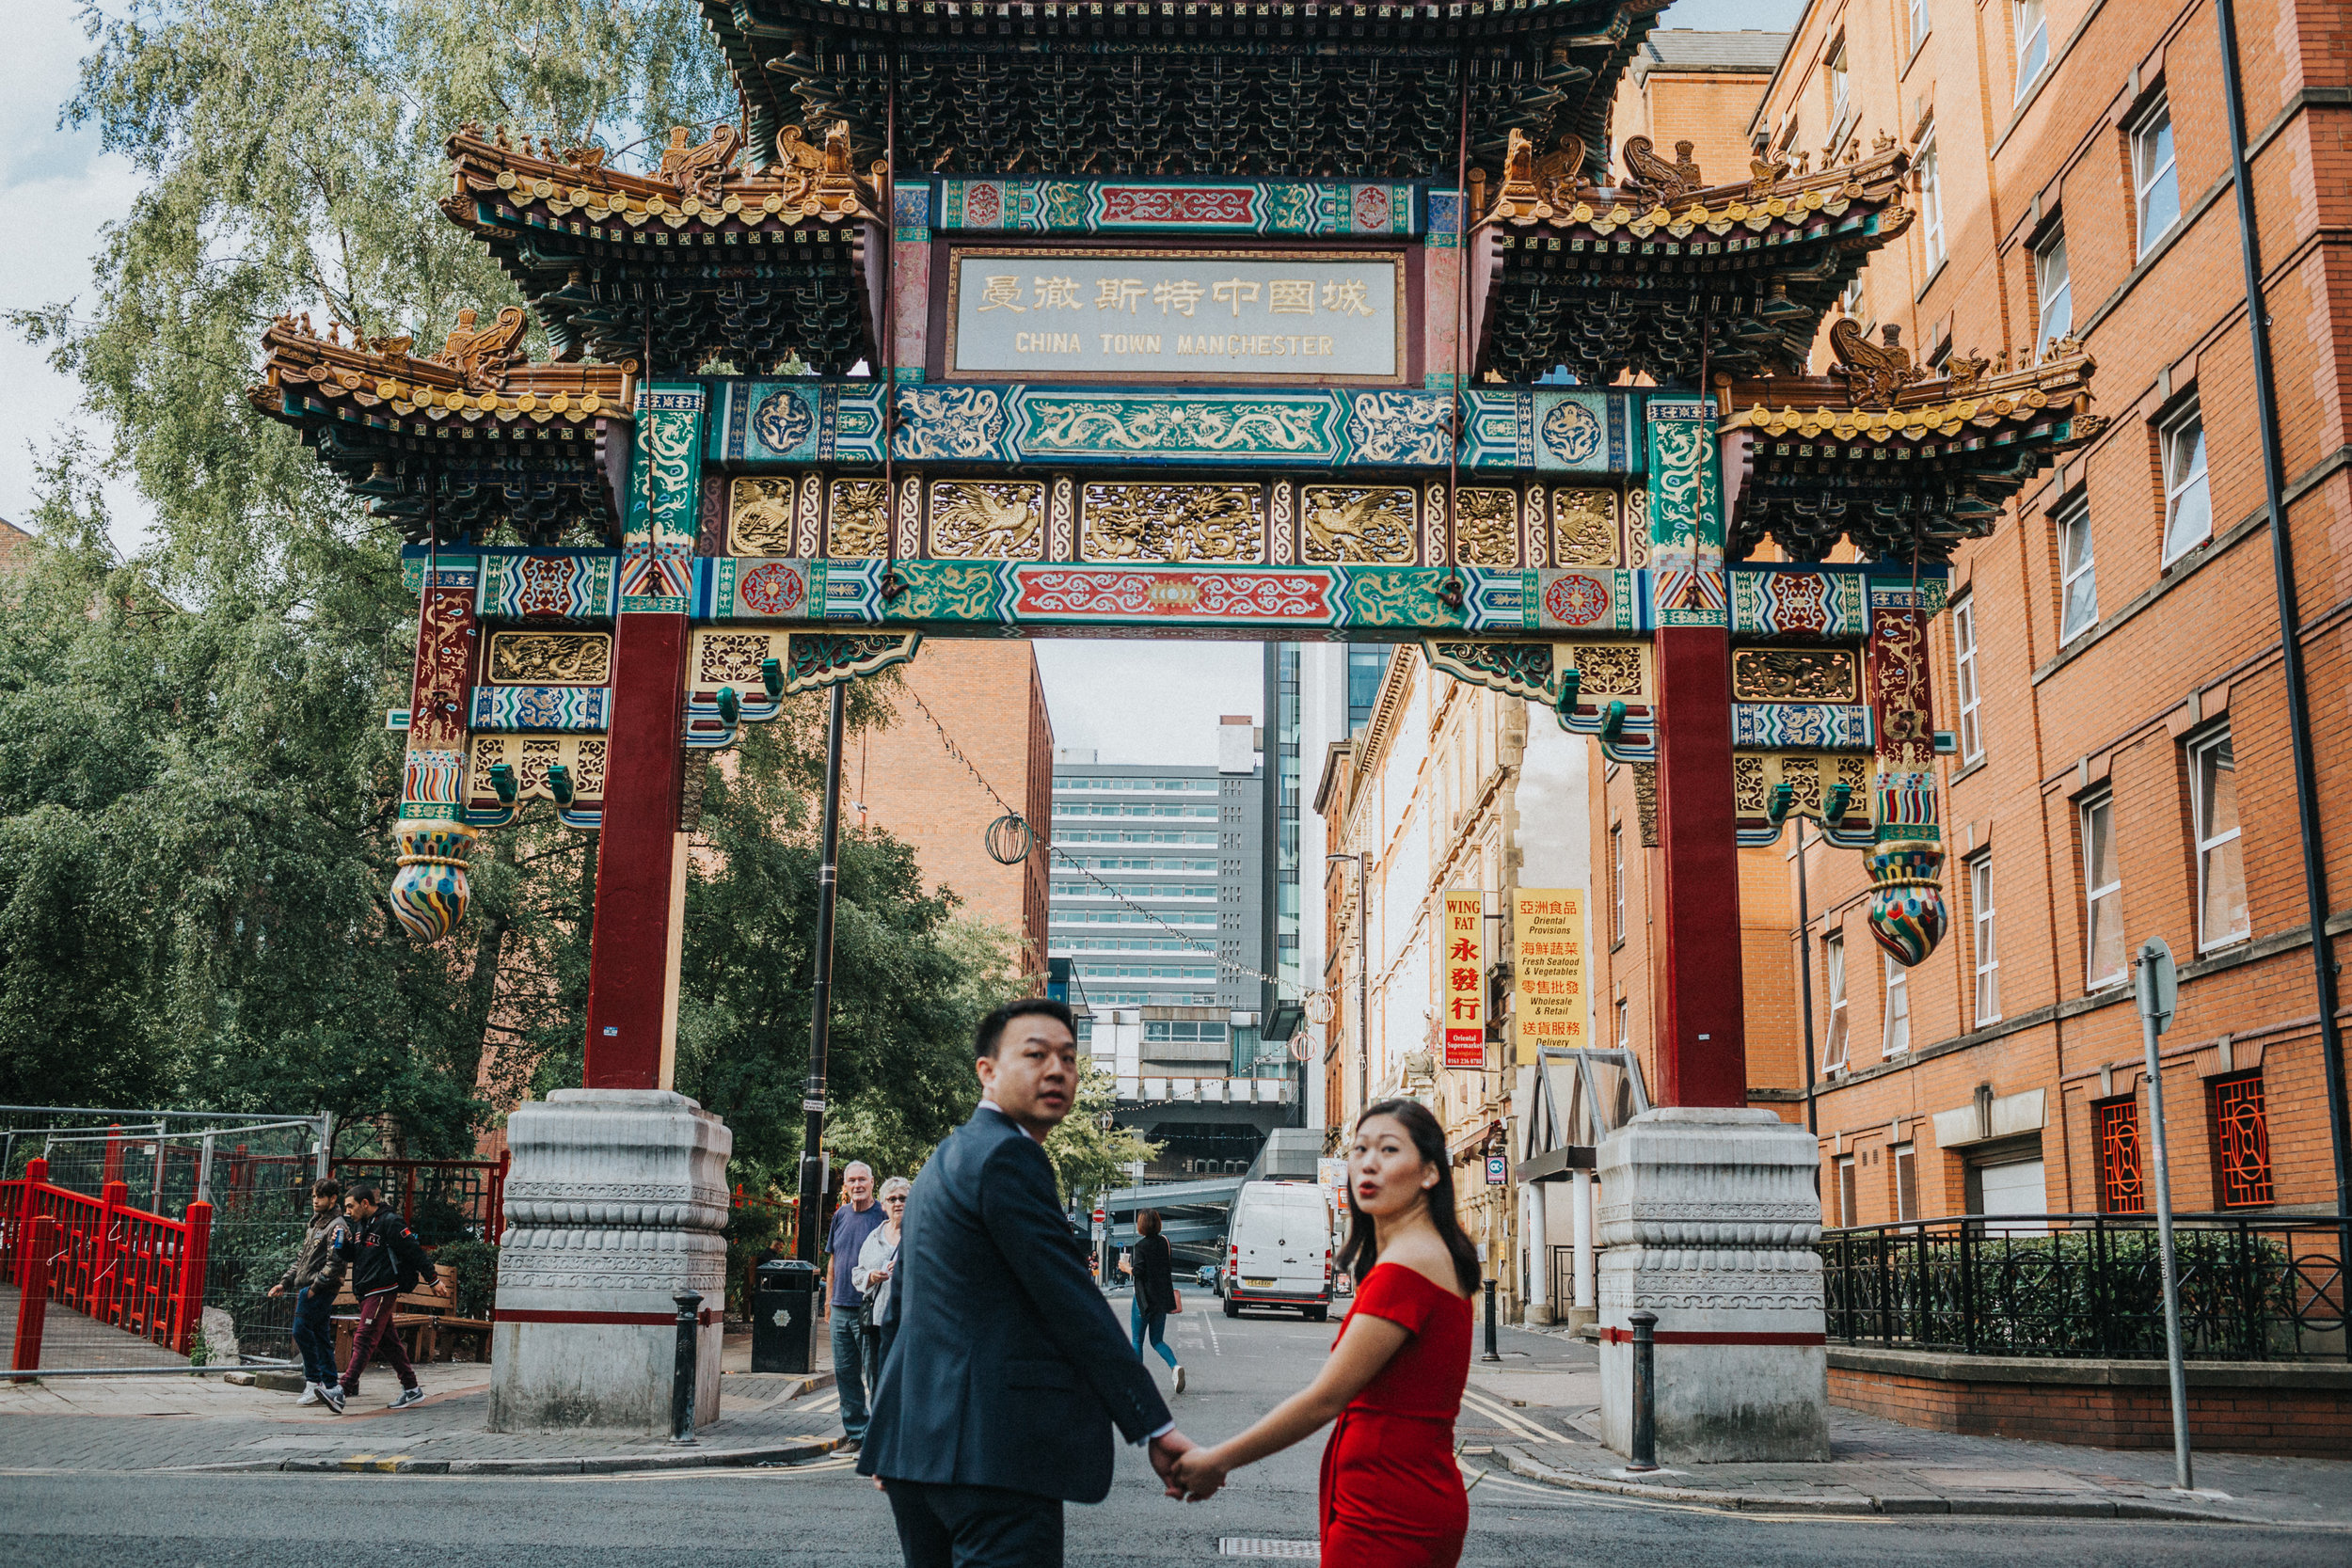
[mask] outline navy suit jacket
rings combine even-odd
[[[1112,1425],[1136,1443],[1169,1423],[1168,1410],[1088,1269],[1087,1255],[1063,1216],[1044,1150],[1006,1116],[986,1107],[942,1143],[916,1180],[904,1216],[898,1273],[883,1320],[898,1330],[876,1389],[858,1470],[891,1480],[1003,1488],[1061,1500],[1095,1503],[1106,1497],[1112,1477]]]

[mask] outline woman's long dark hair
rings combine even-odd
[[[1422,1162],[1438,1170],[1439,1180],[1426,1194],[1429,1215],[1454,1263],[1460,1289],[1465,1297],[1476,1294],[1483,1274],[1475,1246],[1458,1225],[1452,1166],[1440,1127],[1428,1108],[1410,1099],[1390,1099],[1372,1105],[1359,1117],[1358,1130],[1375,1116],[1396,1119],[1406,1132]],[[1337,1261],[1361,1284],[1377,1261],[1378,1246],[1375,1223],[1358,1208],[1352,1177],[1346,1187],[1351,1227]]]

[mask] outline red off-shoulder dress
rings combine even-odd
[[[1454,1453],[1454,1431],[1469,1372],[1474,1316],[1470,1303],[1400,1263],[1380,1263],[1368,1273],[1350,1312],[1381,1318],[1406,1328],[1412,1337],[1344,1410],[1333,1428],[1322,1463],[1320,1489],[1321,1560],[1325,1568],[1452,1568],[1459,1561],[1468,1522],[1467,1493]]]

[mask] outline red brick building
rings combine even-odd
[[[2180,1009],[2162,1050],[2176,1204],[2184,1210],[2333,1211],[2336,1188],[2222,83],[2223,66],[2211,0],[2139,5],[1815,1],[1752,121],[1774,150],[1821,160],[1883,134],[1900,136],[1915,159],[1920,220],[1867,269],[1846,308],[1873,330],[1894,325],[1920,360],[2032,356],[2070,333],[2095,354],[2103,435],[2024,489],[1991,537],[1961,548],[1938,634],[1938,721],[1958,741],[1942,759],[1951,929],[1935,955],[1910,972],[1883,960],[1861,918],[1869,888],[1860,856],[1808,844],[1808,922],[1787,942],[1810,971],[1826,1220],[1833,1225],[1981,1212],[2137,1212],[2146,1205],[2141,1038],[2130,984],[2132,953],[2150,937],[2165,938],[2181,964]],[[2347,877],[2347,558],[2339,544],[2352,516],[2344,392],[2352,386],[2352,253],[2345,248],[2352,41],[2338,8],[2254,0],[2238,6],[2242,79],[2274,353],[2328,884]],[[1751,1037],[1751,1083],[1779,1090],[1784,1076]],[[1783,1006],[1772,969],[1750,968],[1756,1006]]]
[[[1042,974],[1047,930],[1048,866],[1044,845],[1051,835],[1053,731],[1032,646],[1025,641],[926,639],[915,659],[900,670],[906,690],[895,697],[896,723],[854,736],[844,760],[845,796],[864,813],[853,819],[884,829],[915,849],[928,884],[950,889],[963,899],[966,911],[1000,925],[1021,941],[1021,973]],[[1008,867],[987,851],[988,830],[1004,811],[942,743],[942,728],[995,791],[1020,810],[1036,832],[1028,859]]]

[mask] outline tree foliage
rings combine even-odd
[[[736,100],[692,0],[137,0],[84,13],[91,48],[63,115],[132,161],[143,183],[128,213],[103,232],[92,297],[15,315],[115,433],[111,451],[56,450],[37,530],[0,603],[0,1096],[19,1102],[167,1103],[305,1112],[325,1107],[405,1153],[463,1152],[499,1090],[578,1082],[596,843],[536,806],[477,847],[468,919],[440,944],[413,943],[388,916],[401,752],[382,715],[407,703],[417,601],[401,584],[396,533],[358,508],[290,433],[249,404],[262,329],[278,314],[315,311],[358,331],[437,342],[462,309],[519,302],[496,265],[436,208],[448,184],[443,138],[469,119],[611,149],[618,164],[650,133],[733,114]],[[806,704],[714,770],[694,863],[677,1083],[728,1117],[754,1180],[796,1159],[808,1023],[816,711]],[[904,1164],[969,1105],[969,1063],[950,1070],[1008,950],[924,888],[908,849],[875,832],[846,841],[833,1062],[846,1136]],[[151,535],[135,560],[117,559],[93,486],[104,472],[127,477],[154,510]],[[883,722],[887,707],[864,691],[852,717]]]

